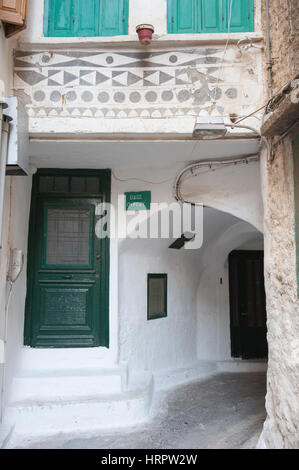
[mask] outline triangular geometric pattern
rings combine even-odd
[[[90,70],[81,70],[80,73],[80,86],[95,86],[96,82],[96,71]]]
[[[160,83],[160,78],[159,71],[144,71],[144,76],[143,85],[146,86],[158,86]]]
[[[96,74],[96,85],[102,84],[103,83],[110,79],[110,76],[97,71]]]
[[[143,74],[141,71],[141,75],[136,73],[130,72],[129,70],[127,78],[127,84],[128,86],[133,85],[142,81],[143,79]]]
[[[17,71],[16,73],[19,78],[24,82],[32,86],[33,86],[41,82],[47,78],[47,76],[45,76],[33,70],[30,70],[26,71]]]
[[[224,47],[220,46],[213,48],[203,47],[173,51],[168,50],[150,51],[145,50],[135,51],[107,51],[61,50],[53,52],[49,51],[16,51],[14,59],[15,63],[15,77],[14,88],[23,92],[31,98],[31,103],[27,105],[28,113],[31,116],[58,118],[68,117],[77,118],[82,117],[87,118],[96,117],[108,119],[126,118],[157,118],[187,115],[192,116],[196,114],[196,109],[206,113],[213,101],[213,96],[217,95],[218,102],[226,112],[226,91],[231,90],[229,104],[240,95],[239,91],[242,84],[232,78],[228,84],[228,78],[220,71]],[[226,56],[224,71],[233,62],[237,49],[235,45],[229,45],[229,52]],[[200,91],[203,85],[206,93],[205,101],[199,106]],[[249,96],[247,104],[251,105]]]
[[[126,71],[112,71],[112,86],[118,87],[119,86],[127,86],[128,79]]]
[[[168,83],[169,85],[170,80],[173,84],[174,80],[174,76],[164,72],[160,71],[159,80],[159,84],[161,85],[165,83]]]
[[[74,86],[74,81],[78,82],[78,75],[76,75],[73,73],[67,72],[69,71],[64,71],[64,85],[66,85],[72,83]]]
[[[64,72],[59,70],[51,71],[50,69],[48,72],[48,78],[49,76],[48,82],[48,86],[55,86],[55,85],[52,84],[55,82],[56,86],[58,85],[59,86],[63,86],[64,84]]]

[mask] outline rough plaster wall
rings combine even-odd
[[[280,88],[287,84],[299,71],[299,4],[298,0],[270,0],[270,21],[273,70],[273,84],[274,92],[278,92]],[[263,29],[266,36],[265,2],[263,2]],[[267,63],[267,59],[265,55],[265,64]]]
[[[260,442],[261,447],[265,446],[271,448],[299,448],[299,404],[298,400],[299,392],[299,326],[296,269],[294,205],[293,160],[291,143],[290,139],[286,139],[277,150],[273,165],[267,164],[267,158],[265,150],[262,156],[264,205],[265,209],[265,278],[267,299],[269,359],[268,372],[268,385],[266,405],[268,415]]]

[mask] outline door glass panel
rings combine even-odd
[[[54,191],[54,177],[52,176],[41,176],[39,180],[39,191],[42,192],[50,192]]]
[[[71,182],[71,189],[72,193],[83,193],[85,192],[86,184],[86,178],[84,177],[72,177]]]
[[[64,176],[58,176],[60,177],[55,177],[55,192],[60,192],[64,193],[68,192],[68,190],[69,178]]]
[[[85,209],[63,209],[49,208],[47,212],[47,232],[46,265],[89,265],[90,253],[90,211]]]

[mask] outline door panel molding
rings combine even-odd
[[[27,291],[25,317],[24,344],[34,347],[93,347],[102,346],[109,347],[109,254],[110,244],[108,238],[98,239],[95,235],[95,207],[97,203],[110,202],[111,174],[110,170],[68,170],[42,169],[33,178],[29,231],[27,278]],[[89,263],[76,265],[60,264],[45,264],[45,246],[47,231],[45,220],[48,208],[61,208],[72,211],[89,210]],[[75,236],[74,246],[75,254],[77,241]],[[97,257],[99,251],[102,253],[99,261]],[[88,192],[89,187],[94,189],[93,193]],[[80,219],[75,226],[80,226]],[[79,185],[81,177],[84,181]],[[83,244],[88,239],[83,238]],[[53,319],[53,324],[51,324],[51,314]],[[79,230],[79,243],[81,242]]]

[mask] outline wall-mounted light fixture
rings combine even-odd
[[[193,240],[194,240],[196,234],[191,232],[184,232],[181,236],[181,237],[175,240],[169,247],[170,249],[174,249],[179,250],[185,246],[185,244]]]
[[[193,138],[203,140],[211,140],[218,139],[224,137],[227,133],[227,128],[224,123],[223,117],[203,116],[198,116],[196,120],[195,125],[193,132]]]
[[[153,25],[149,24],[138,24],[140,25],[136,26],[136,31],[138,35],[139,40],[141,44],[146,46],[150,44],[152,40],[152,36],[154,32],[154,28]]]
[[[251,131],[257,138],[260,138],[260,132],[256,129],[250,126],[234,123],[229,124],[225,124],[223,118],[219,116],[198,116],[196,120],[193,132],[193,138],[200,140],[211,140],[220,139],[226,136],[229,128],[233,129],[237,128],[244,129]]]

